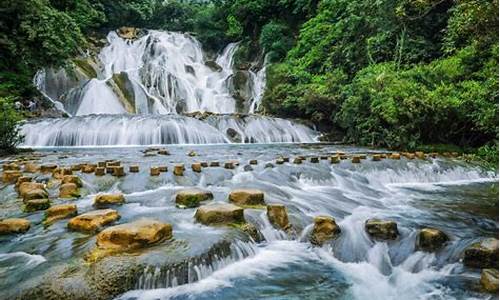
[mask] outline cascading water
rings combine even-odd
[[[314,142],[317,134],[306,126],[286,120],[254,115],[248,116],[230,115],[236,113],[256,113],[265,87],[265,67],[256,72],[251,70],[247,71],[248,103],[238,105],[234,95],[236,76],[233,70],[234,55],[238,47],[237,43],[230,43],[214,61],[207,61],[199,42],[189,35],[171,32],[150,31],[135,41],[122,39],[116,32],[110,32],[107,37],[108,45],[98,54],[96,62],[89,60],[78,60],[71,76],[66,70],[41,70],[33,80],[42,93],[72,117],[68,119],[51,119],[29,122],[23,126],[22,132],[25,136],[24,146],[38,147],[45,146],[78,146],[225,143],[237,142],[248,143],[298,142]],[[198,120],[182,114],[194,112],[207,112],[226,115],[214,115],[207,119]],[[243,70],[237,76],[245,78]]]

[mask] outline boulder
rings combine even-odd
[[[463,262],[466,266],[470,267],[479,268],[498,268],[499,244],[498,239],[494,238],[488,238],[478,242],[474,243],[465,249]]]
[[[31,182],[22,182],[18,187],[18,195],[24,199],[26,194],[31,191],[36,190],[42,190],[46,193],[44,193],[45,196],[39,198],[47,198],[48,196],[48,194],[45,189],[45,185],[43,183]],[[31,198],[34,199],[36,198]]]
[[[289,230],[291,227],[289,223],[287,211],[285,206],[281,204],[271,204],[267,205],[267,215],[270,222],[273,226],[283,230]]]
[[[160,171],[159,167],[151,167],[150,170],[150,176],[158,176],[160,175]]]
[[[71,219],[68,223],[68,228],[71,230],[89,233],[98,231],[102,226],[109,224],[121,218],[116,210],[108,209],[103,209],[101,210],[96,210],[85,213],[77,216]]]
[[[314,218],[314,225],[310,240],[312,244],[321,246],[328,240],[336,238],[341,231],[339,226],[336,223],[334,218],[327,216],[319,216]]]
[[[172,226],[169,224],[150,219],[141,219],[133,222],[112,226],[105,229],[97,235],[96,242],[97,248],[101,250],[109,250],[113,252],[120,252],[144,248],[159,243],[168,239],[172,238]]]
[[[81,196],[77,185],[73,183],[65,183],[61,185],[59,189],[59,197],[62,198],[77,198]]]
[[[22,176],[18,178],[15,185],[18,189],[19,185],[25,182],[30,182],[32,181],[32,177],[28,176]]]
[[[95,170],[95,176],[104,176],[105,174],[106,169],[103,167],[97,167]]]
[[[101,161],[97,163],[97,167],[100,168],[105,168],[107,164],[107,162],[103,161]]]
[[[374,219],[370,219],[365,222],[365,229],[368,234],[373,238],[383,240],[393,240],[397,238],[399,234],[398,230],[397,225],[394,221],[386,220]]]
[[[7,184],[13,184],[17,182],[18,178],[19,178],[23,175],[22,174],[20,171],[14,170],[5,170],[7,171],[3,171],[2,177],[2,181]]]
[[[199,173],[203,170],[202,169],[201,163],[193,163],[191,166],[191,167],[194,173],[195,172]]]
[[[139,166],[137,165],[133,165],[129,166],[129,172],[132,173],[138,173],[139,171]]]
[[[280,157],[282,158],[284,162],[288,163],[290,161],[289,157]]]
[[[96,195],[94,199],[93,206],[97,208],[106,208],[112,205],[120,205],[126,202],[123,194],[121,193],[116,193],[114,194],[100,194]]]
[[[24,172],[29,173],[35,173],[40,172],[41,167],[38,165],[31,163],[26,163],[24,166]]]
[[[208,167],[208,162],[201,162],[200,161],[201,167],[206,168]]]
[[[116,34],[117,32],[118,36],[124,39],[133,40],[138,38],[139,29],[134,27],[128,27],[124,26],[117,29]]]
[[[278,158],[277,160],[276,158],[276,164],[279,165],[284,164],[284,160],[282,158]]]
[[[161,149],[156,152],[160,155],[170,155],[169,151],[165,149]]]
[[[76,216],[77,214],[77,206],[74,204],[59,204],[61,205],[56,205],[49,208],[45,211],[45,218],[44,222],[43,222],[45,226],[48,226],[54,223],[59,220]]]
[[[195,214],[195,219],[199,222],[206,225],[224,225],[234,223],[245,223],[244,214],[244,210],[236,205],[224,203],[212,203],[214,204],[204,205],[198,208]]]
[[[184,169],[184,165],[182,164],[178,164],[174,166],[174,170],[173,172],[175,176],[183,176],[184,174],[183,175]]]
[[[68,183],[72,183],[79,187],[79,188],[83,186],[81,179],[78,176],[74,175],[67,175],[62,178],[62,184]]]
[[[205,200],[213,199],[213,194],[209,191],[197,189],[185,189],[178,192],[175,197],[175,201],[177,206],[183,208],[191,208],[198,207],[202,201],[207,201]]]
[[[107,166],[106,169],[106,174],[113,174],[114,170],[115,167],[113,166]]]
[[[231,202],[236,205],[250,206],[257,205],[265,205],[264,198],[264,194],[261,190],[253,189],[237,189],[230,192],[228,199]]]
[[[52,173],[58,166],[55,164],[44,164],[40,166],[40,171],[43,173]]]
[[[30,221],[26,219],[18,218],[7,218],[9,219],[4,219],[0,221],[0,235],[12,234],[19,233],[24,233],[28,231],[31,225]]]
[[[415,156],[419,159],[425,159],[426,157],[425,153],[420,151],[416,151],[415,154]]]
[[[23,202],[26,203],[27,201],[39,199],[48,199],[48,192],[44,189],[33,189],[23,193]]]
[[[423,228],[418,232],[416,242],[416,249],[424,251],[429,252],[435,251],[441,248],[449,239],[447,235],[443,232],[437,229],[429,228]]]
[[[215,72],[219,72],[222,71],[222,67],[214,61],[212,60],[208,60],[210,61],[206,61],[205,64],[208,67],[213,71]]]
[[[85,164],[82,168],[82,172],[85,173],[94,173],[96,168],[98,167],[94,164]]]
[[[77,171],[81,171],[82,167],[82,165],[80,164],[76,164],[71,166],[72,171],[76,172]]]
[[[61,179],[66,175],[72,175],[73,171],[72,172],[71,168],[56,168],[52,173],[53,178],[57,179]]]
[[[25,212],[31,212],[35,211],[44,210],[48,209],[50,207],[50,203],[49,199],[45,198],[43,199],[36,199],[28,200],[24,201],[24,208]]]
[[[499,289],[499,273],[497,269],[483,269],[481,273],[480,282],[482,287],[486,292],[493,293],[497,293]]]

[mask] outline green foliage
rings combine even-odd
[[[292,47],[294,42],[292,33],[290,29],[287,25],[283,23],[277,22],[273,20],[265,25],[262,29],[259,40],[260,46],[263,51],[269,55],[270,62],[274,62],[281,61],[285,57],[287,53]]]
[[[18,144],[22,142],[23,138],[20,134],[18,125],[21,120],[21,117],[14,107],[13,100],[14,99],[10,98],[0,97],[0,150],[3,152],[12,152]]]

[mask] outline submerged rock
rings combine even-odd
[[[370,219],[365,222],[365,229],[368,234],[372,237],[376,239],[387,240],[393,240],[397,238],[399,234],[398,230],[397,225],[394,221],[386,220],[374,219]]]
[[[98,194],[94,199],[93,206],[97,208],[106,208],[113,205],[120,205],[126,202],[123,194],[121,193],[116,193],[114,194]]]
[[[449,239],[447,235],[443,232],[437,229],[429,228],[423,228],[418,232],[416,242],[416,248],[423,251],[430,252],[440,249]]]
[[[65,183],[61,185],[59,189],[59,197],[62,198],[77,198],[81,196],[79,189],[77,185],[73,183]]]
[[[479,268],[494,268],[498,267],[499,245],[498,239],[492,238],[488,238],[478,242],[474,243],[467,248],[464,252],[464,257],[463,262],[466,266],[470,267]]]
[[[483,269],[481,273],[480,281],[482,288],[486,291],[490,293],[497,293],[499,289],[499,271],[496,269]]]
[[[54,223],[59,220],[76,216],[77,212],[77,208],[76,204],[62,204],[60,205],[56,205],[49,208],[45,211],[45,218],[44,222],[43,222],[45,226],[48,226]]]
[[[0,235],[12,234],[19,233],[24,233],[28,231],[31,225],[30,221],[26,219],[18,218],[7,218],[9,219],[4,219],[0,221]]]
[[[265,205],[264,198],[264,194],[261,190],[253,189],[237,189],[230,192],[229,197],[228,196],[229,201],[237,205],[245,205],[249,206],[258,205]]]
[[[310,240],[312,244],[318,245],[322,245],[328,240],[336,238],[341,231],[339,226],[336,223],[334,218],[327,216],[319,216],[314,218],[314,225]]]
[[[224,203],[212,203],[214,204],[204,205],[198,208],[195,215],[196,220],[201,223],[205,225],[225,225],[233,223],[245,223],[244,214],[244,210],[236,205]]]
[[[268,204],[267,207],[267,215],[270,222],[273,226],[286,231],[290,229],[291,227],[289,223],[288,216],[286,208],[283,204]]]
[[[353,163],[361,163],[361,157],[357,155],[353,155],[355,156],[352,156],[351,161]]]
[[[177,206],[183,208],[191,208],[198,207],[202,201],[207,201],[205,200],[213,199],[213,194],[209,191],[202,190],[198,189],[185,189],[177,193],[175,197],[175,201]]]
[[[96,210],[85,213],[77,216],[71,219],[68,223],[68,228],[75,231],[86,232],[84,233],[94,232],[98,231],[102,226],[109,224],[121,218],[116,210],[108,209],[103,209],[101,210]]]

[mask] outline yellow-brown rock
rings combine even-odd
[[[361,163],[361,157],[357,155],[353,155],[355,156],[352,156],[351,161],[353,163]]]
[[[40,172],[41,168],[39,165],[31,163],[26,163],[24,166],[24,172],[29,173],[35,173]]]
[[[31,225],[30,221],[26,219],[18,218],[7,218],[9,219],[4,219],[0,221],[0,235],[12,234],[19,233],[24,233],[28,231]]]
[[[77,198],[81,196],[77,185],[73,183],[64,183],[63,185],[62,183],[59,189],[59,197],[62,198]]]
[[[159,167],[151,167],[150,170],[150,176],[158,176],[160,175],[160,171]]]
[[[228,199],[231,202],[236,205],[250,206],[257,205],[265,205],[264,198],[264,194],[261,190],[253,189],[237,189],[230,192]]]
[[[61,205],[56,205],[49,208],[45,211],[45,219],[43,223],[46,227],[54,223],[59,220],[68,218],[73,217],[77,215],[77,208],[76,204],[59,204]]]
[[[481,241],[474,243],[465,249],[463,263],[467,266],[477,268],[494,268],[498,267],[499,245],[498,239],[494,238],[488,238]]]
[[[30,199],[26,199],[26,195],[31,191],[41,190],[45,193],[43,193],[44,196],[38,198],[47,198],[48,194],[43,183],[31,182],[24,182],[20,184],[18,188],[18,192],[19,196],[25,200],[29,200]],[[33,199],[37,199],[35,198],[30,198]],[[34,193],[33,195],[30,197],[33,197]]]
[[[116,31],[118,35],[119,36],[124,39],[132,40],[137,39],[139,31],[139,29],[134,27],[128,27],[125,26],[121,27]]]
[[[191,166],[191,167],[194,173],[195,172],[199,173],[203,170],[202,169],[201,163],[193,163]]]
[[[312,244],[318,245],[322,245],[328,240],[336,238],[341,231],[339,226],[336,223],[334,218],[327,216],[319,216],[314,218],[314,225],[310,240]]]
[[[416,248],[423,251],[430,252],[435,251],[441,248],[449,239],[447,235],[443,232],[437,229],[431,228],[423,228],[418,232],[416,242]]]
[[[125,176],[124,167],[122,166],[115,166],[113,170],[113,174],[112,175],[116,177],[121,177]]]
[[[134,173],[138,173],[139,171],[139,166],[137,165],[133,165],[129,166],[129,172]]]
[[[114,194],[100,194],[96,195],[94,199],[93,206],[97,208],[106,208],[113,205],[120,205],[126,202],[123,194],[121,193],[116,193]]]
[[[23,175],[22,174],[20,171],[14,170],[5,170],[7,171],[3,171],[2,177],[2,181],[7,184],[13,184],[17,182],[18,178],[19,178]]]
[[[244,210],[236,205],[224,203],[212,203],[214,204],[204,205],[198,208],[195,214],[196,220],[201,223],[207,225],[224,225],[236,223],[245,223],[244,214]]]
[[[182,164],[178,164],[174,166],[174,170],[173,172],[175,176],[183,176],[184,169],[184,165]]]
[[[177,206],[183,208],[193,208],[199,206],[200,202],[208,200],[213,198],[213,194],[209,191],[198,189],[192,188],[188,188],[190,189],[185,189],[180,191],[176,194],[175,201]]]
[[[374,219],[370,219],[365,222],[365,229],[368,234],[372,237],[376,239],[385,240],[393,240],[398,237],[399,233],[396,222],[389,220]]]
[[[105,167],[97,167],[95,170],[95,176],[104,176],[105,174]]]
[[[289,223],[287,211],[285,206],[281,204],[271,204],[267,205],[267,215],[270,222],[273,226],[283,230],[287,230],[291,227]]]
[[[4,163],[2,167],[3,171],[19,171],[20,169],[19,165],[18,165],[15,163]]]
[[[402,157],[401,156],[399,153],[394,153],[390,154],[389,158],[391,159],[398,160]]]
[[[71,219],[68,223],[68,228],[75,231],[86,232],[94,232],[98,231],[102,227],[115,221],[121,218],[116,210],[108,209],[104,209],[102,210],[96,210],[85,213],[77,216]]]
[[[56,169],[57,169],[58,166],[55,164],[45,164],[40,166],[40,171],[43,173],[51,173]]]
[[[62,178],[62,183],[74,183],[78,188],[82,187],[82,182],[80,178],[76,175],[67,175]]]
[[[483,269],[481,273],[480,282],[482,287],[486,292],[493,293],[497,293],[499,289],[499,273],[497,269],[491,269]]]

